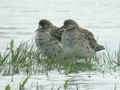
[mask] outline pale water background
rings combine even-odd
[[[0,0],[0,51],[4,51],[8,45],[8,44],[11,39],[15,40],[15,44],[18,45],[21,41],[25,41],[30,40],[34,38],[34,32],[38,25],[36,24],[38,23],[40,19],[46,18],[53,22],[55,25],[60,26],[62,25],[64,20],[67,19],[71,18],[77,21],[81,27],[83,27],[87,28],[92,32],[93,32],[96,38],[98,38],[99,42],[109,48],[110,50],[115,49],[119,46],[120,38],[120,1],[118,0]],[[78,90],[104,90],[108,89],[109,90],[113,90],[116,81],[117,85],[117,90],[120,90],[120,85],[115,78],[117,76],[113,75],[103,77],[102,75],[100,76],[96,74],[92,76],[92,79],[87,79],[88,75],[81,73],[77,75],[82,75],[83,77],[79,76],[78,82],[80,89]],[[44,90],[44,88],[45,87],[54,86],[61,85],[67,77],[63,75],[56,75],[54,74],[58,72],[53,72],[55,73],[50,75],[54,78],[50,78],[52,82],[50,84],[50,80],[46,80],[46,78],[41,75],[42,79],[41,78],[37,81],[38,83],[43,89],[38,89],[40,90]],[[10,83],[9,78],[9,77],[6,78],[0,77],[0,90],[4,90],[4,86],[8,83]],[[36,90],[35,85],[31,86],[31,85],[27,87],[34,87],[30,89],[27,90]],[[36,81],[34,80],[29,79],[32,80],[28,82],[28,84]],[[53,85],[53,81],[55,82],[54,85]],[[48,82],[49,85],[45,84]],[[38,79],[41,76],[39,75]],[[51,90],[49,89],[45,89],[46,90]],[[117,73],[118,75],[119,77],[119,73]],[[55,81],[54,77],[56,77]],[[119,78],[118,81],[120,80]],[[14,90],[16,89],[11,89]],[[70,89],[73,90],[75,89]]]

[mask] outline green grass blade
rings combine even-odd
[[[22,87],[23,89],[25,85],[30,77],[30,75],[28,75],[25,79],[21,85],[20,83],[20,87],[19,90],[22,90]]]
[[[11,90],[10,87],[9,83],[5,88],[5,90]]]

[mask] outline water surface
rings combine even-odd
[[[40,19],[46,18],[53,22],[55,25],[60,26],[62,25],[64,20],[70,18],[71,18],[77,21],[81,27],[84,27],[88,29],[92,32],[93,32],[95,36],[99,41],[102,44],[109,48],[110,50],[118,47],[120,39],[120,1],[118,0],[117,1],[113,0],[10,0],[12,1],[6,0],[1,0],[0,5],[0,49],[1,51],[5,50],[6,46],[7,48],[9,43],[11,39],[15,40],[15,44],[18,45],[21,41],[25,41],[29,40],[34,39],[34,32],[38,25],[36,24],[38,23]],[[102,77],[97,74],[98,75],[93,75],[89,80],[85,74],[83,74],[83,77],[79,77],[78,82],[79,82],[78,87],[82,90],[106,90],[106,89],[110,90],[114,90],[114,87],[115,83],[119,84],[116,79],[112,78],[115,76],[109,75],[110,79],[106,74],[105,77]],[[61,86],[66,79],[66,76],[65,76],[58,78],[57,75],[52,74],[52,78],[53,77],[57,77],[57,80],[53,80],[53,78],[52,79],[49,84],[49,80],[46,80],[46,78],[42,78],[39,80],[37,80],[37,82],[40,82],[41,88],[47,88],[47,89],[44,90],[51,90],[49,88],[53,86]],[[9,82],[9,77],[1,77],[0,82],[0,90],[4,90],[4,86]],[[35,82],[36,84],[36,79],[30,79],[29,83]],[[31,90],[35,90],[36,86],[33,85],[33,89],[32,87]],[[45,82],[43,83],[44,85],[42,87],[41,82]],[[4,82],[7,78],[8,81]],[[120,89],[120,87],[116,87],[119,88],[116,90]],[[82,75],[81,73],[78,75]],[[65,80],[61,79],[65,78]],[[59,82],[58,84],[55,82]],[[43,90],[45,89],[41,89],[39,90]],[[53,72],[56,73],[58,72]],[[40,74],[39,77],[41,76]],[[14,90],[16,89],[11,89]]]

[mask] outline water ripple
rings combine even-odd
[[[93,25],[89,26],[91,25],[86,26],[89,28],[93,28],[104,29],[111,29],[120,28],[120,26],[98,26],[94,25],[96,26]]]
[[[38,13],[42,11],[39,10],[24,10],[20,12],[27,13],[32,13],[30,12],[34,13],[37,13],[38,11]]]
[[[24,29],[26,29],[26,27],[13,27],[5,26],[7,27],[0,26],[0,30],[4,29],[5,30],[9,30],[7,29],[11,30]]]
[[[14,34],[19,35],[32,35],[34,33],[32,32],[17,32]]]

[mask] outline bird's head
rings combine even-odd
[[[68,19],[64,21],[64,24],[61,28],[65,30],[73,30],[74,28],[78,28],[79,27],[77,23],[73,20],[72,19]]]
[[[46,19],[43,19],[39,21],[39,27],[41,27],[43,29],[47,29],[51,27],[52,26],[54,25],[50,22],[50,21]]]

